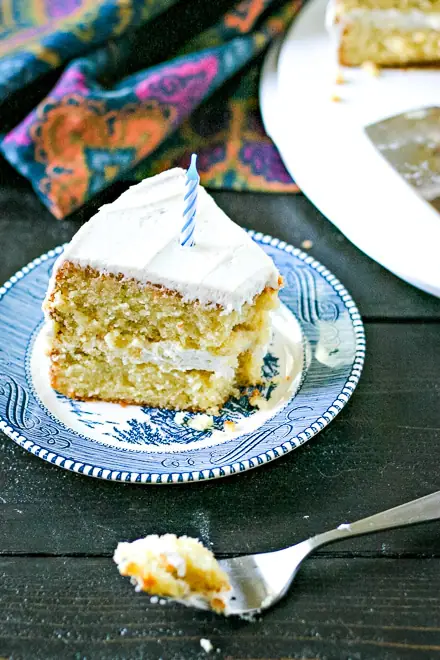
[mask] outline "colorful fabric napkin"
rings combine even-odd
[[[188,166],[191,152],[198,152],[198,166],[203,184],[212,188],[285,192],[298,190],[284,167],[276,149],[264,132],[258,107],[258,76],[262,53],[273,39],[284,31],[298,10],[300,0],[244,0],[235,6],[218,0],[208,7],[206,1],[162,0],[3,0],[0,20],[0,103],[12,95],[26,94],[26,86],[53,69],[60,68],[59,80],[46,98],[3,138],[0,148],[5,158],[30,181],[40,198],[57,218],[64,218],[114,181],[120,179],[138,180],[175,165]],[[223,8],[221,16],[212,17],[219,8]]]

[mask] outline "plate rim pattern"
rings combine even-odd
[[[130,483],[164,485],[203,481],[225,477],[252,469],[291,452],[319,433],[334,419],[350,399],[359,381],[365,360],[366,344],[365,331],[361,316],[353,299],[344,286],[325,266],[308,254],[283,240],[252,230],[245,230],[257,243],[266,244],[293,255],[315,270],[337,293],[349,315],[353,330],[355,343],[353,360],[350,371],[340,392],[331,405],[313,422],[299,434],[286,440],[280,445],[249,458],[229,465],[194,471],[159,473],[141,473],[113,470],[96,465],[87,464],[75,461],[55,451],[50,451],[31,440],[12,428],[0,412],[0,430],[22,448],[49,463],[73,472],[110,481]],[[0,300],[22,279],[31,271],[42,263],[61,254],[67,244],[66,243],[52,249],[30,261],[7,280],[0,288]]]

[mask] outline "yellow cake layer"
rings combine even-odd
[[[110,363],[102,356],[98,358],[80,353],[52,355],[50,373],[52,387],[69,398],[112,401],[179,410],[206,411],[214,413],[226,402],[229,397],[237,393],[236,387],[257,384],[261,379],[261,357],[256,358],[250,353],[245,353],[237,359],[239,363],[233,379],[223,377],[211,372],[199,370],[183,371],[178,370],[164,371],[154,364],[124,364],[120,358],[114,358]]]
[[[45,310],[51,321],[50,353],[52,386],[61,393],[72,398],[114,401],[180,410],[215,411],[241,386],[255,385],[261,382],[261,370],[265,349],[270,337],[270,312],[278,304],[277,291],[267,288],[251,304],[247,304],[239,311],[228,312],[217,306],[205,307],[196,302],[185,302],[178,293],[109,274],[102,274],[91,268],[81,268],[67,261],[57,272],[54,287],[45,305]]]
[[[438,31],[429,29],[404,32],[400,29],[385,29],[360,21],[353,21],[345,26],[340,43],[339,52],[339,62],[346,66],[358,66],[369,60],[380,66],[397,66],[436,63],[440,62],[440,35]]]
[[[207,308],[195,302],[186,302],[176,293],[157,287],[140,285],[136,280],[124,280],[113,275],[104,275],[90,268],[82,269],[67,261],[57,273],[55,287],[45,308],[55,323],[55,334],[59,341],[71,342],[103,341],[110,331],[123,346],[124,340],[136,337],[143,341],[179,341],[183,348],[196,348],[224,354],[235,352],[244,332],[263,332],[269,327],[269,313],[277,304],[277,291],[267,288],[256,299],[253,304],[245,304],[241,310],[227,313],[220,307]]]

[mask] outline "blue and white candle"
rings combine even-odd
[[[194,245],[195,219],[197,208],[198,187],[200,179],[196,166],[197,155],[193,154],[191,158],[191,162],[186,174],[187,175],[185,196],[184,199],[184,222],[180,238],[180,245],[190,247]]]

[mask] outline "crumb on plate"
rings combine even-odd
[[[249,402],[251,406],[256,407],[258,406],[259,401],[261,397],[261,393],[258,389],[254,389],[250,395],[249,398]]]
[[[379,77],[380,75],[380,70],[379,66],[375,63],[371,61],[365,61],[362,65],[362,69],[368,73],[370,75],[374,77]]]
[[[186,416],[184,412],[177,412],[174,418],[175,423],[181,425],[182,425],[186,422],[185,421]]]
[[[232,432],[233,431],[236,429],[236,424],[235,422],[230,420],[226,420],[224,423],[224,430]]]
[[[335,84],[340,85],[345,83],[346,81],[341,70],[338,70],[336,74],[335,83]]]
[[[188,421],[187,425],[191,428],[195,430],[202,431],[206,430],[212,427],[214,423],[214,419],[212,415],[202,414],[198,414]]]

